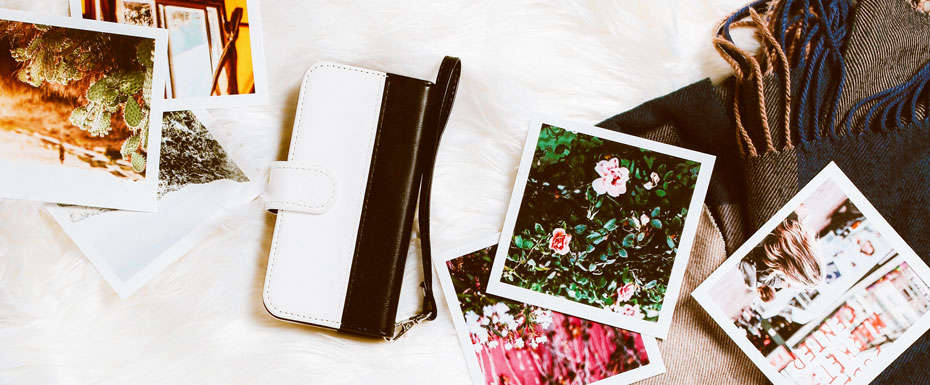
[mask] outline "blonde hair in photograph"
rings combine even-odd
[[[820,283],[824,278],[824,268],[819,247],[815,234],[805,225],[801,221],[794,218],[788,218],[776,227],[765,239],[762,246],[764,251],[760,256],[764,264],[770,268],[780,271],[789,279],[806,286],[814,286]]]

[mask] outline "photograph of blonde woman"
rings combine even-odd
[[[753,237],[750,245],[743,248],[707,282],[697,295],[716,307],[711,314],[721,323],[730,324],[736,339],[745,341],[743,348],[757,350],[768,365],[790,383],[817,383],[822,379],[841,375],[852,380],[857,373],[840,371],[831,364],[833,358],[842,357],[845,368],[866,366],[899,338],[930,310],[930,286],[915,273],[914,266],[888,236],[894,236],[893,230],[865,214],[846,191],[834,181],[827,179],[803,199],[785,208]]]
[[[812,230],[801,218],[798,210],[793,213],[773,230],[758,247],[753,250],[748,257],[743,259],[739,266],[745,283],[749,289],[757,291],[761,300],[765,302],[772,302],[777,291],[787,287],[804,288],[813,287],[823,281],[825,268],[816,236]]]

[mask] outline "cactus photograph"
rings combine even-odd
[[[153,39],[3,20],[0,24],[0,121],[1,147],[0,156],[11,160],[57,164],[68,167],[95,168],[127,180],[141,180],[145,177],[152,79],[154,43]]]
[[[153,87],[154,83],[163,84],[167,66],[166,59],[155,52],[166,52],[167,38],[165,31],[10,11],[0,11],[0,177],[15,179],[20,183],[0,185],[0,197],[129,210],[155,211],[159,147],[148,139],[160,140],[163,97],[161,86]]]

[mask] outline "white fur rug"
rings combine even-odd
[[[500,230],[528,121],[536,110],[592,124],[705,77],[720,78],[730,71],[709,44],[712,26],[747,0],[559,1],[474,1],[264,0],[261,8],[272,103],[266,107],[210,111],[217,119],[215,133],[238,145],[229,149],[259,168],[286,155],[301,74],[314,62],[327,60],[430,79],[434,77],[443,54],[462,57],[464,69],[460,91],[439,155],[433,202],[433,233],[437,251]],[[101,383],[420,383],[465,384],[469,379],[445,302],[439,298],[440,316],[436,321],[417,327],[397,343],[373,342],[277,321],[266,313],[261,302],[261,290],[274,220],[257,202],[230,213],[209,238],[128,299],[121,301],[38,204],[0,199],[0,384]],[[67,15],[67,0],[0,0],[0,6]],[[416,292],[405,307],[416,308]]]

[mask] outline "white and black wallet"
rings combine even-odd
[[[279,319],[329,328],[360,335],[390,339],[397,337],[422,320],[435,318],[436,307],[432,292],[429,235],[429,205],[432,170],[440,138],[454,101],[461,68],[459,58],[445,57],[435,82],[332,63],[317,64],[308,70],[303,79],[287,161],[272,163],[264,199],[266,208],[277,215],[264,286],[263,301],[268,312]],[[422,310],[403,322],[396,322],[398,302],[415,212],[417,207],[424,277]]]

